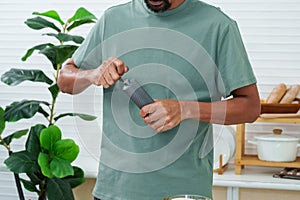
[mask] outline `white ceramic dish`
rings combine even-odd
[[[218,125],[216,126],[220,126],[222,127],[221,130],[221,137],[222,137],[228,142],[230,149],[231,152],[230,157],[231,159],[234,156],[235,152],[236,143],[235,140],[235,130],[230,126]]]
[[[220,164],[219,157],[221,153],[223,156],[223,166],[227,164],[230,159],[234,156],[235,150],[235,132],[232,127],[222,125],[218,125],[214,124],[213,126],[214,146],[214,169],[218,169]]]
[[[230,159],[230,153],[231,155],[230,148],[228,142],[221,137],[215,142],[214,151],[214,165],[213,169],[218,169],[220,165],[220,158],[219,160],[221,153],[222,155],[222,166],[226,165]]]

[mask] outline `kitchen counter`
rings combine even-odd
[[[217,175],[219,174],[215,173],[214,174],[213,186],[223,187],[227,187],[227,200],[239,200],[239,189],[242,188],[268,189],[277,190],[285,190],[300,191],[300,180],[285,179],[279,178],[273,178],[273,174],[278,172],[284,168],[263,167],[259,167],[247,166],[243,170],[241,175],[236,175],[234,169],[234,164],[230,162],[228,167],[222,175]]]

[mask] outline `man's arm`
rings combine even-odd
[[[142,107],[140,114],[143,117],[145,122],[153,129],[158,132],[162,132],[170,129],[178,125],[182,121],[186,119],[192,119],[212,123],[229,125],[230,124],[234,124],[252,122],[256,120],[260,113],[260,101],[257,89],[256,84],[252,84],[235,90],[232,93],[233,98],[227,100],[208,103],[209,102],[184,101],[170,100],[172,99],[159,100],[152,104]]]
[[[251,85],[247,86],[234,90],[232,93],[233,98],[227,100],[209,103],[199,102],[198,104],[200,111],[200,116],[195,113],[191,109],[187,104],[186,118],[198,119],[202,121],[207,122],[219,124],[227,124],[225,125],[244,123],[252,122],[256,120],[260,113],[260,102],[259,95],[257,90],[256,83]]]
[[[107,88],[115,83],[122,75],[128,71],[128,67],[124,63],[124,62],[114,57],[112,57],[102,63],[98,68],[87,70],[82,70],[77,67],[72,58],[67,62],[60,71],[60,74],[58,80],[58,86],[62,92],[72,94],[76,94],[81,92],[93,84],[98,86],[102,85],[105,88]]]

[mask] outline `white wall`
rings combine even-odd
[[[289,84],[300,83],[300,0],[207,0],[207,2],[218,6],[238,22],[252,64],[258,80],[258,85],[261,96],[264,99],[276,84],[282,82]],[[45,42],[45,38],[40,36],[40,32],[31,30],[23,23],[26,18],[31,17],[33,11],[43,11],[54,9],[60,13],[63,19],[69,18],[78,7],[83,6],[99,17],[107,7],[124,2],[126,0],[74,0],[70,1],[52,0],[1,0],[0,5],[0,75],[12,67],[33,68],[39,68],[48,72],[50,77],[49,63],[43,56],[35,55],[23,64],[20,59],[29,48],[41,42]],[[71,137],[79,142],[81,149],[80,158],[76,163],[86,170],[87,176],[94,176],[97,169],[97,155],[99,154],[97,146],[101,120],[101,108],[100,103],[101,91],[91,88],[87,94],[89,98],[95,98],[94,103],[87,105],[85,99],[80,96],[61,95],[58,101],[57,113],[73,110],[92,113],[98,116],[98,120],[94,122],[84,122],[71,119],[63,120],[59,123],[63,128],[63,137]],[[17,87],[9,87],[0,82],[0,106],[4,107],[14,100],[41,98],[46,100],[49,96],[43,84],[25,83]],[[0,199],[11,200],[17,198],[11,174],[6,172],[0,172]],[[269,132],[274,128],[274,124],[255,124],[248,127],[248,139],[258,133]],[[4,134],[9,133],[15,130],[27,127],[41,119],[37,117],[32,120],[23,120],[17,123],[7,125],[7,129]],[[276,125],[292,135],[300,130],[299,126],[293,125],[287,125]],[[2,163],[6,156],[5,149],[0,148],[0,170],[6,170]],[[91,26],[87,25],[76,33],[85,35]],[[13,144],[13,149],[18,151],[21,147],[22,140]],[[31,195],[26,198],[35,199]],[[83,109],[83,104],[88,110]]]

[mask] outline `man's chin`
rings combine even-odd
[[[149,7],[148,5],[148,8],[151,8],[149,9],[155,12],[163,12],[167,9],[164,8],[164,5],[160,5],[162,6],[151,6]]]
[[[170,3],[163,1],[165,0],[157,1],[145,0],[145,2],[148,8],[153,11],[156,12],[163,12],[169,9],[171,5]]]

